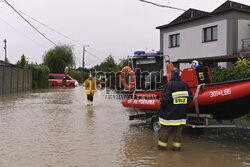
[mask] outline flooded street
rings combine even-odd
[[[183,151],[179,152],[174,152],[170,150],[164,151],[159,151],[156,149],[157,137],[157,133],[153,132],[148,124],[144,122],[130,121],[128,119],[129,112],[121,105],[120,100],[104,100],[104,92],[98,92],[94,98],[94,106],[86,106],[86,97],[83,87],[78,87],[74,89],[61,89],[39,90],[17,94],[8,95],[0,97],[0,167],[97,167],[101,166],[114,167],[120,166],[137,167],[165,166],[176,167],[250,167],[250,143],[249,138],[243,140],[220,137],[220,134],[211,132],[213,134],[195,133],[185,129],[183,143]]]

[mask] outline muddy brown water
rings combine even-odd
[[[147,122],[136,121],[132,122],[128,120],[129,111],[123,108],[119,100],[104,100],[104,92],[100,92],[95,95],[94,106],[86,107],[86,97],[82,87],[71,89],[61,89],[39,90],[16,94],[8,95],[0,97],[0,167],[93,167],[117,167],[121,166],[130,167],[149,167],[153,166],[180,167],[250,167],[250,142],[248,138],[241,140],[241,137],[225,137],[221,131],[201,132],[197,133],[189,130],[184,130],[183,149],[181,152],[174,152],[170,150],[164,151],[159,151],[156,149],[157,137],[157,133],[152,131]]]

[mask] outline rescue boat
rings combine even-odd
[[[188,106],[188,113],[206,114],[210,114],[214,119],[218,119],[225,120],[234,119],[242,116],[250,112],[250,78],[238,80],[216,83],[212,83],[209,67],[200,67],[196,68],[187,68],[182,71],[181,79],[189,84],[190,90],[194,94],[194,99],[192,103]],[[160,105],[161,95],[164,88],[152,90],[138,90],[134,89],[131,93],[131,87],[129,87],[131,95],[132,94],[131,98],[127,98],[122,100],[122,106],[137,109],[147,112],[157,111]],[[163,59],[163,71],[167,67],[171,68],[172,66],[164,62],[166,57],[162,55]],[[142,61],[142,58],[133,58],[134,66],[142,64],[135,61],[139,60]],[[169,80],[171,75],[162,75]],[[149,57],[144,55],[144,59],[147,60]],[[134,80],[131,85],[136,85]],[[132,70],[127,69],[131,73]],[[167,69],[169,74],[170,69]],[[150,65],[154,65],[153,63]]]
[[[201,114],[209,114],[213,115],[213,118],[218,119],[232,119],[240,117],[250,112],[250,78],[246,79],[234,81],[220,83],[208,84],[203,85],[199,92],[198,101],[199,109]],[[135,93],[138,95],[142,94],[151,96],[151,98],[154,94],[157,98],[153,99],[154,98],[148,99],[141,97],[135,98],[134,100],[130,99],[122,99],[122,103],[124,107],[133,107],[138,109],[149,110],[158,110],[160,105],[161,95],[162,91],[153,91],[151,92],[139,92]],[[188,107],[188,112],[195,113],[195,98],[192,103]],[[195,95],[196,89],[197,91],[197,86],[192,86],[194,87],[190,87],[190,91]]]

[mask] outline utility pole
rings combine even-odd
[[[84,44],[83,48],[83,52],[82,65],[82,84],[84,81],[84,70],[85,64],[84,60],[85,54],[85,48],[86,46]]]
[[[7,62],[7,44],[6,46],[7,40],[6,39],[2,42],[4,42],[4,46],[5,54],[5,62]]]
[[[84,81],[84,75],[85,61],[84,62],[85,55],[86,47],[89,47],[89,45],[83,45],[83,53],[82,66],[82,84]]]

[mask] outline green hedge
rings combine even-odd
[[[238,58],[238,61],[229,68],[228,69],[222,68],[221,67],[213,69],[211,72],[211,76],[214,83],[219,82],[234,80],[242,79],[246,78],[250,78],[250,60],[243,57]],[[248,118],[250,121],[250,113],[246,115],[242,118]]]
[[[250,78],[250,60],[243,57],[238,58],[238,61],[229,68],[227,69],[219,67],[212,70],[211,69],[211,74],[212,80],[214,83],[219,82],[234,80],[242,79],[246,78]]]
[[[48,67],[45,65],[40,65],[30,64],[25,67],[32,70],[32,87],[33,89],[42,88],[48,88],[48,75],[50,71]]]
[[[70,76],[78,81],[78,83],[81,83],[82,81],[82,71],[81,70],[77,70],[71,69],[69,72],[69,74]],[[88,78],[89,74],[89,72],[84,71],[84,80],[86,80]]]

